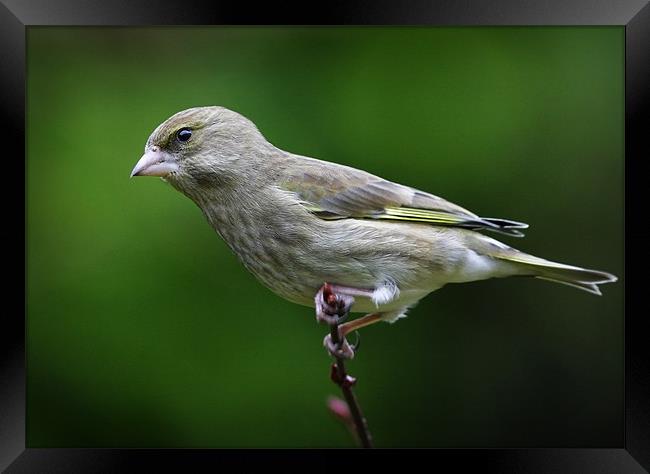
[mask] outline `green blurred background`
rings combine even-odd
[[[354,166],[442,196],[482,215],[529,222],[527,239],[501,238],[507,243],[545,258],[623,274],[624,31],[622,27],[484,28],[29,28],[28,32],[27,237],[27,443],[29,447],[319,447],[354,445],[348,433],[325,409],[326,396],[339,393],[329,379],[329,359],[321,344],[327,328],[316,324],[313,310],[280,300],[245,271],[191,201],[157,178],[128,179],[150,132],[171,114],[194,105],[223,105],[250,117],[272,143],[289,151]],[[362,330],[363,345],[349,369],[360,380],[357,391],[378,447],[623,446],[623,281],[603,287],[603,298],[540,280],[509,279],[448,286],[424,299],[405,320]]]

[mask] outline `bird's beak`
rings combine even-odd
[[[178,164],[174,156],[156,147],[153,147],[146,152],[137,163],[133,169],[130,176],[154,176],[165,177],[170,173],[179,169]]]

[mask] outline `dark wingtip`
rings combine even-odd
[[[503,219],[497,218],[481,218],[484,220],[493,224],[494,224],[500,228],[511,229],[525,229],[529,227],[529,225],[525,223]]]
[[[508,228],[487,228],[486,230],[501,234],[519,238],[524,237],[525,237],[525,234],[517,230]]]
[[[484,229],[505,235],[519,238],[524,237],[524,234],[516,229],[525,229],[529,227],[528,224],[520,222],[496,218],[481,218],[481,222],[484,223]]]

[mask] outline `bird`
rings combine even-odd
[[[484,233],[521,237],[528,224],[504,219],[482,217],[441,197],[345,165],[291,153],[271,144],[252,121],[240,114],[222,106],[204,106],[185,109],[174,114],[157,126],[147,139],[143,155],[132,170],[131,176],[157,176],[193,201],[201,210],[210,225],[239,259],[245,268],[274,293],[291,302],[315,308],[317,321],[330,323],[339,309],[323,293],[343,295],[347,311],[367,314],[337,326],[345,345],[334,345],[329,334],[323,343],[331,354],[346,358],[354,358],[354,350],[344,337],[351,332],[380,321],[392,323],[402,318],[422,298],[448,284],[514,276],[527,276],[568,285],[601,296],[599,285],[617,281],[617,277],[609,273],[551,261],[522,252]]]

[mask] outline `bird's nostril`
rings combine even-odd
[[[157,146],[153,146],[151,149],[151,151],[155,153],[160,151],[160,148]]]

